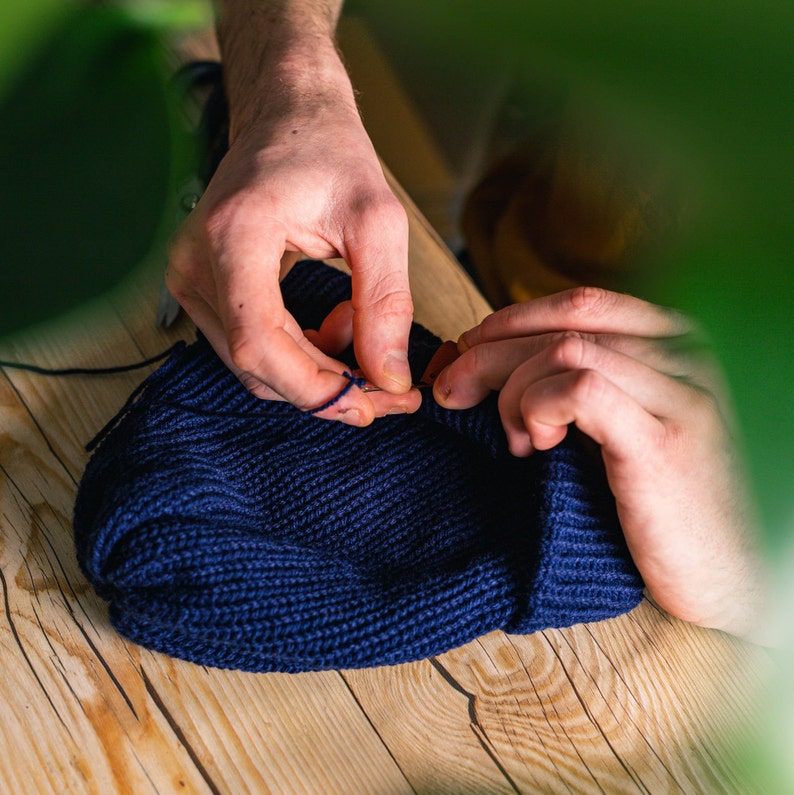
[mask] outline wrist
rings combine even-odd
[[[229,103],[232,141],[245,129],[269,120],[288,117],[314,116],[327,106],[357,112],[354,93],[335,43],[334,32],[340,2],[323,4],[304,0],[288,0],[284,2],[255,2],[251,0],[239,0],[223,4],[218,21],[218,34],[223,58],[225,87]]]
[[[286,43],[307,36],[318,36],[332,40],[344,0],[215,0],[217,32],[222,45],[230,33],[233,37],[238,31],[249,31],[277,44]]]

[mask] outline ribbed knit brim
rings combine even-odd
[[[641,600],[642,582],[628,555],[599,457],[573,432],[554,450],[518,460],[508,453],[494,398],[467,412],[443,410],[426,394],[418,414],[383,417],[364,430],[319,419],[286,403],[256,400],[223,365],[203,338],[173,354],[125,407],[92,456],[79,487],[73,522],[80,565],[99,595],[109,602],[110,618],[119,632],[141,645],[204,665],[258,671],[297,671],[393,664],[439,654],[497,628],[517,634],[603,619],[627,612]],[[337,302],[350,297],[350,278],[325,265],[306,261],[296,266],[281,285],[287,305],[304,328],[315,327]],[[420,375],[441,340],[415,324],[409,349],[412,366]]]

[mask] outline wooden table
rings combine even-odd
[[[433,659],[389,668],[290,675],[258,675],[207,669],[144,650],[120,638],[110,626],[105,608],[77,569],[69,522],[77,483],[87,459],[83,445],[111,418],[146,372],[100,377],[49,378],[7,369],[0,376],[0,583],[3,603],[0,624],[0,676],[3,717],[0,727],[0,791],[12,793],[365,793],[664,792],[746,792],[736,754],[745,735],[753,736],[761,724],[757,695],[770,668],[767,653],[722,634],[686,626],[646,601],[626,617],[518,638],[494,633]],[[122,291],[75,317],[3,346],[0,356],[50,366],[99,366],[132,361],[163,351],[175,338],[191,338],[194,330],[185,318],[168,334],[153,328],[160,264],[137,275]],[[411,223],[411,264],[418,319],[444,337],[455,335],[487,313],[487,305],[407,198]]]

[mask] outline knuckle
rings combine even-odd
[[[361,248],[376,241],[383,241],[383,246],[387,247],[392,241],[401,245],[403,240],[407,240],[409,229],[408,216],[403,206],[391,192],[374,194],[365,194],[357,198],[351,210],[351,216],[342,231],[342,237],[346,239],[348,248]]]
[[[398,231],[408,233],[409,223],[407,212],[404,207],[394,196],[390,194],[384,208],[384,213],[388,215],[387,220],[389,225]]]
[[[269,387],[250,373],[243,372],[238,375],[238,379],[249,392],[256,397],[263,400],[270,398],[273,394]]]
[[[614,306],[616,298],[615,294],[603,288],[591,286],[577,286],[569,291],[568,295],[568,299],[571,309],[576,313],[585,313],[590,314],[607,312]]]
[[[226,237],[234,235],[234,229],[237,224],[237,202],[225,201],[227,202],[214,203],[207,206],[200,221],[202,232],[206,237],[211,247],[217,247]]]
[[[668,456],[676,458],[682,455],[686,456],[692,450],[692,437],[689,427],[684,423],[677,421],[666,421],[663,431],[663,435],[660,439],[656,440],[657,447],[664,450]]]
[[[238,190],[233,194],[210,198],[206,193],[202,199],[202,204],[187,219],[193,222],[200,240],[209,244],[211,248],[220,247],[227,241],[241,235],[245,235],[249,229],[261,226],[277,215],[277,209],[273,204],[270,196],[264,195],[250,186]]]
[[[371,315],[379,318],[394,317],[412,317],[414,304],[410,291],[406,288],[395,288],[390,285],[389,280],[384,277],[374,282],[370,289],[366,307],[361,305],[353,307],[357,310],[364,309]]]
[[[503,322],[508,328],[519,327],[523,324],[526,310],[526,304],[522,303],[515,303],[508,306],[501,310],[499,319],[495,314],[487,317],[484,322],[496,325],[497,320]]]
[[[164,279],[165,285],[171,295],[176,301],[184,306],[195,297],[195,292],[191,285],[189,274],[183,275],[180,271],[177,266],[169,261],[169,262],[164,274]]]
[[[691,415],[700,427],[709,427],[715,424],[721,424],[723,415],[719,399],[710,391],[704,388],[692,385],[690,391],[690,409]]]
[[[413,299],[409,290],[403,288],[394,290],[388,292],[384,299],[390,313],[398,315],[411,315],[413,312]]]
[[[499,312],[490,314],[481,320],[477,328],[477,339],[479,343],[485,342],[493,337],[500,324],[500,318],[497,317],[497,313],[506,322],[508,317],[508,313],[512,306],[499,310]]]
[[[234,365],[241,370],[246,372],[250,375],[251,371],[256,371],[262,360],[262,353],[261,348],[257,341],[244,331],[231,329],[228,334],[228,344],[230,357]]]
[[[469,354],[472,352],[466,352],[438,372],[433,380],[444,384],[444,388],[449,387],[450,392],[459,390],[461,384],[467,385],[471,383],[472,379],[476,378],[476,369],[475,358]],[[443,378],[439,379],[440,373],[444,373]]]
[[[178,299],[180,295],[184,295],[185,291],[184,283],[177,270],[177,266],[169,259],[168,267],[166,269],[164,276],[166,286],[173,297]]]
[[[401,204],[391,192],[365,194],[358,199],[354,209],[361,225],[369,229],[383,231],[395,228],[407,230],[408,224],[407,213]]]
[[[190,266],[193,260],[193,248],[191,240],[184,231],[180,229],[170,236],[166,244],[166,254],[168,266],[166,276],[190,271]]]
[[[404,226],[407,230],[408,224],[408,219],[407,214],[403,206],[395,196],[390,191],[380,195],[373,201],[372,212],[373,218],[388,226]]]
[[[577,372],[572,384],[571,394],[575,402],[584,405],[602,402],[605,396],[606,388],[606,381],[597,371],[584,369]]]
[[[515,395],[511,394],[506,390],[503,390],[498,393],[497,404],[499,414],[503,421],[522,415],[525,408],[521,405],[522,398],[517,399]]]
[[[488,315],[479,322],[479,341],[485,342],[522,333],[526,326],[527,316],[527,303],[520,303],[510,304]]]
[[[480,373],[485,373],[489,371],[494,360],[495,351],[493,346],[488,344],[481,344],[469,349],[461,355],[455,364],[459,364],[461,370],[470,376],[475,376]]]

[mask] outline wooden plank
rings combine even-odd
[[[285,793],[408,793],[413,790],[337,671],[300,674],[251,674],[202,668],[142,651],[142,667],[157,700],[210,775],[220,792]]]
[[[755,697],[769,667],[766,653],[720,634],[686,626],[646,603],[626,617],[594,625],[515,638],[495,633],[430,661],[389,668],[304,675],[256,675],[208,670],[145,651],[119,638],[108,623],[104,605],[93,596],[74,559],[70,522],[75,489],[87,457],[82,445],[113,416],[146,371],[112,376],[51,379],[9,370],[0,379],[0,564],[3,610],[0,620],[0,685],[5,702],[0,739],[0,778],[13,792],[537,792],[741,792],[744,784],[729,754],[739,726],[753,732],[760,723]],[[185,320],[169,332],[155,331],[153,318],[163,260],[156,257],[116,295],[64,323],[13,342],[2,354],[48,366],[117,364],[159,352],[177,338],[193,338],[193,327]],[[484,316],[489,308],[406,197],[411,223],[410,269],[418,319],[442,336],[453,338]]]
[[[483,740],[468,695],[451,685],[445,671],[434,659],[382,669],[371,669],[343,672],[344,677],[416,792],[443,794],[514,793],[515,789],[502,770],[498,759]]]
[[[471,695],[477,722],[493,751],[519,790],[551,792],[743,792],[747,786],[733,758],[738,732],[759,732],[762,722],[756,697],[770,667],[765,652],[712,631],[701,631],[661,615],[646,601],[628,616],[601,623],[519,637],[495,633],[438,658],[458,687]]]
[[[121,641],[111,633],[101,607],[76,568],[69,519],[75,485],[66,466],[48,448],[41,430],[34,424],[22,400],[10,402],[8,380],[3,389],[3,432],[0,448],[0,514],[3,528],[0,566],[4,610],[0,624],[4,717],[0,746],[0,778],[12,792],[155,792],[185,786],[191,791],[206,792],[209,788],[168,724],[147,699],[139,674]]]
[[[3,425],[0,440],[0,502],[3,528],[2,584],[5,609],[0,628],[4,695],[9,716],[0,733],[0,778],[18,792],[304,791],[303,783],[316,782],[318,791],[402,792],[410,789],[349,690],[337,674],[323,674],[298,682],[288,677],[250,677],[232,672],[210,671],[152,654],[126,643],[109,627],[105,607],[96,599],[78,569],[74,555],[70,519],[76,484],[87,457],[82,445],[115,413],[144,373],[53,379],[11,370],[0,382]],[[140,358],[140,345],[132,339],[113,308],[102,307],[99,335],[90,321],[87,331],[46,330],[16,342],[4,355],[50,367],[69,365],[100,366]],[[139,305],[136,315],[143,348],[162,350],[162,333],[154,331],[154,310],[142,312]]]

